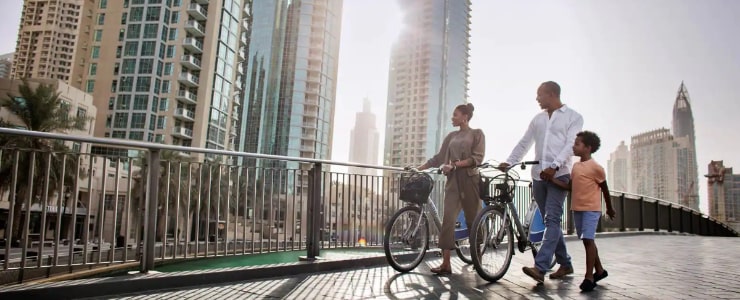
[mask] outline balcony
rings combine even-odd
[[[190,87],[197,87],[199,84],[199,78],[196,76],[187,72],[183,72],[185,73],[181,73],[178,80],[180,83]]]
[[[246,46],[248,44],[247,41],[248,41],[246,33],[242,33],[240,40],[242,46]]]
[[[175,127],[173,131],[173,135],[180,138],[188,139],[192,139],[193,137],[193,131],[190,129],[178,126],[176,127]]]
[[[196,20],[201,21],[206,20],[207,16],[207,11],[200,5],[196,3],[191,3],[188,8],[187,10],[188,14]]]
[[[184,48],[192,53],[202,53],[203,51],[203,46],[202,42],[194,38],[185,38],[183,42],[183,46]]]
[[[178,108],[175,112],[174,117],[177,119],[183,120],[185,121],[194,122],[195,117],[195,113],[186,109],[182,108]]]
[[[181,57],[181,64],[189,69],[194,70],[200,70],[201,68],[201,64],[200,60],[192,55],[185,55]]]
[[[197,104],[197,95],[187,90],[179,90],[177,95],[175,99],[180,100],[186,103],[193,104]]]
[[[185,26],[185,30],[193,36],[196,37],[203,37],[205,34],[205,29],[201,24],[194,20],[191,20],[187,22]]]

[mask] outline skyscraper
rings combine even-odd
[[[122,1],[26,0],[19,36],[14,73],[16,77],[48,77],[62,79],[92,95],[98,111],[95,121],[95,136],[149,141],[169,144],[217,149],[234,149],[234,140],[239,112],[242,68],[238,66],[244,58],[251,0],[210,1],[206,0],[126,0]]]
[[[0,55],[0,78],[10,78],[11,73],[12,69],[14,53],[7,53],[9,54]]]
[[[404,28],[392,50],[390,65],[387,107],[386,118],[384,164],[394,166],[418,165],[438,151],[444,138],[452,129],[449,119],[457,105],[467,103],[469,60],[470,19],[470,0],[413,0],[399,2],[404,14]]]
[[[607,168],[608,170],[608,176],[607,180],[610,188],[616,191],[622,191],[626,192],[631,190],[629,179],[630,179],[630,156],[629,149],[625,142],[623,140],[615,151],[611,153]]]
[[[324,0],[302,1],[272,0],[268,1],[255,1],[253,7],[254,17],[252,25],[247,65],[242,121],[240,128],[239,151],[309,158],[329,159],[331,155],[330,145],[332,141],[338,63],[340,30],[343,0]],[[289,168],[299,168],[298,162],[259,162],[264,163],[276,163]]]
[[[669,130],[670,129],[662,128],[633,136],[631,140],[630,159],[632,167],[631,174],[632,192],[637,194],[664,200],[676,203],[679,203],[677,196],[675,154],[674,145],[675,141]]]
[[[352,162],[375,165],[378,163],[378,157],[379,135],[376,125],[376,118],[375,114],[371,112],[371,102],[366,98],[363,102],[363,111],[357,113],[354,127],[351,131],[351,135],[349,159]],[[377,175],[377,171],[373,169],[351,167],[348,171],[352,174]]]
[[[677,185],[678,199],[685,205],[697,209],[699,205],[698,188],[698,169],[696,155],[696,143],[693,114],[692,112],[690,98],[684,82],[681,82],[674,104],[673,111],[672,129],[674,137],[679,138],[688,138],[687,147],[678,149],[677,158]]]
[[[83,76],[90,60],[91,40],[95,32],[90,29],[93,25],[103,23],[102,19],[93,18],[93,10],[100,6],[104,6],[106,1],[54,0],[25,0],[23,7],[18,35],[13,67],[11,73],[11,78],[45,78],[61,80],[72,86],[83,90]]]
[[[728,224],[736,230],[740,230],[740,174],[733,174],[733,168],[724,166],[723,161],[711,161],[708,167],[708,174],[704,176],[708,177],[708,193],[709,215],[720,221]]]

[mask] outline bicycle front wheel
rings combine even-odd
[[[503,210],[500,206],[490,205],[483,209],[478,215],[474,221],[470,239],[471,243],[472,261],[477,273],[484,279],[490,282],[495,282],[503,277],[509,268],[512,259],[514,248],[514,242],[513,229],[510,222],[505,220]]]
[[[423,259],[429,243],[429,226],[426,216],[422,215],[420,207],[414,206],[407,206],[396,212],[386,225],[383,246],[388,263],[396,270],[403,273],[411,271],[419,265]]]

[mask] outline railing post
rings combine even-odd
[[[672,204],[670,203],[668,203],[668,232],[672,232],[673,228],[672,223],[672,219],[673,211]]]
[[[571,210],[572,206],[572,198],[571,193],[567,193],[566,204],[566,210],[564,213],[565,218],[566,216],[567,227],[566,234],[571,236],[574,232],[574,222],[572,216]],[[520,210],[522,211],[526,211],[526,207],[525,210]]]
[[[619,197],[620,201],[620,220],[621,218],[620,225],[620,231],[626,231],[626,223],[625,204],[625,196],[623,192]]]
[[[679,232],[683,233],[685,232],[684,219],[683,217],[684,211],[683,207],[679,207]]]
[[[656,231],[656,232],[660,230],[660,211],[659,213],[660,207],[660,200],[659,202],[656,198],[655,200],[655,224],[654,231]]]
[[[140,270],[141,273],[146,273],[154,267],[155,245],[157,206],[160,171],[160,154],[159,150],[151,149],[148,155],[148,161],[147,182],[148,192],[145,198],[145,220],[144,225],[145,229],[144,234],[144,238],[143,253]]]
[[[322,163],[315,163],[310,172],[310,183],[308,207],[308,217],[307,248],[307,255],[306,260],[313,261],[319,256],[320,249],[319,245],[321,230],[320,223],[321,219],[322,169]]]
[[[639,231],[644,231],[645,216],[644,211],[644,197],[642,196],[640,196],[639,201],[639,212],[640,216],[639,227]]]

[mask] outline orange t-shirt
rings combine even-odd
[[[572,211],[601,211],[601,187],[598,185],[605,181],[605,170],[593,159],[583,162],[576,162],[573,167],[572,172]]]

